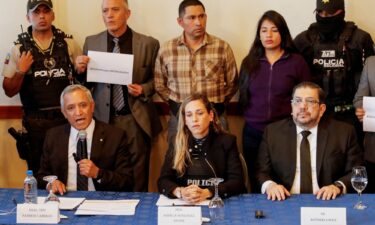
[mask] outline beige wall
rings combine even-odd
[[[293,36],[306,29],[310,23],[315,21],[314,11],[316,0],[201,0],[205,4],[208,17],[207,31],[227,41],[232,46],[238,65],[247,53],[253,40],[257,22],[260,16],[267,10],[272,9],[281,13],[285,17]],[[169,39],[180,34],[181,30],[176,21],[179,0],[128,0],[132,14],[128,24],[135,30],[155,37],[162,43]],[[55,25],[74,36],[78,43],[82,46],[86,36],[100,32],[104,29],[100,9],[102,0],[53,0],[55,5],[54,10],[56,14]],[[26,28],[28,24],[25,18],[27,0],[17,0],[9,1],[3,0],[0,9],[0,41],[0,61],[3,62],[7,52],[20,31],[20,23]],[[373,11],[375,4],[375,0],[346,0],[346,20],[353,20],[362,28],[375,37],[375,15]],[[2,89],[0,89],[0,105],[19,104],[18,97],[10,99],[4,96]],[[0,63],[0,71],[2,70],[2,64]]]

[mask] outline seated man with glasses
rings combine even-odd
[[[317,85],[310,82],[303,82],[294,87],[291,103],[292,109],[292,118],[285,119],[274,123],[266,127],[260,147],[257,162],[256,176],[263,193],[267,194],[268,199],[273,200],[284,200],[292,194],[307,193],[313,193],[317,199],[327,200],[334,199],[338,196],[347,192],[350,188],[351,167],[361,164],[361,153],[354,128],[349,124],[337,121],[330,118],[322,117],[326,109],[325,100],[325,92]]]

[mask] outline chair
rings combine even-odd
[[[242,154],[240,153],[239,152],[239,156],[242,166],[243,174],[244,176],[245,186],[248,194],[249,193],[251,192],[251,188],[249,179],[247,165],[245,160]]]

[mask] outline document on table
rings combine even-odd
[[[179,206],[194,205],[198,205],[202,206],[207,205],[209,204],[209,200],[206,200],[196,204],[192,204],[187,202],[182,199],[172,199],[165,196],[161,194],[156,204],[158,206]]]
[[[133,55],[126,54],[112,53],[92,51],[88,51],[88,56],[91,58],[87,66],[87,82],[94,82],[105,83],[126,85],[132,83],[133,63],[134,59]]]
[[[363,129],[364,131],[375,132],[375,97],[369,97],[365,96],[364,98],[363,96],[363,107],[366,113],[365,114],[363,121]]]
[[[84,198],[75,198],[63,197],[59,197],[60,202],[59,205],[59,209],[62,210],[72,210],[74,209],[86,199]],[[39,204],[43,204],[45,200],[46,197],[38,197],[37,199],[37,203]]]
[[[140,200],[136,199],[131,199],[133,200],[86,200],[80,205],[75,213],[75,215],[134,215],[135,213],[136,207]]]

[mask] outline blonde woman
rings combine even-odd
[[[245,192],[242,167],[236,143],[236,137],[224,132],[213,107],[206,97],[200,94],[194,94],[183,101],[178,116],[178,130],[176,136],[169,146],[158,182],[159,192],[169,197],[183,199],[188,202],[193,203],[198,203],[213,196],[214,192],[214,186],[207,180],[214,177],[219,177],[225,180],[219,184],[219,195],[222,197],[227,197]]]

